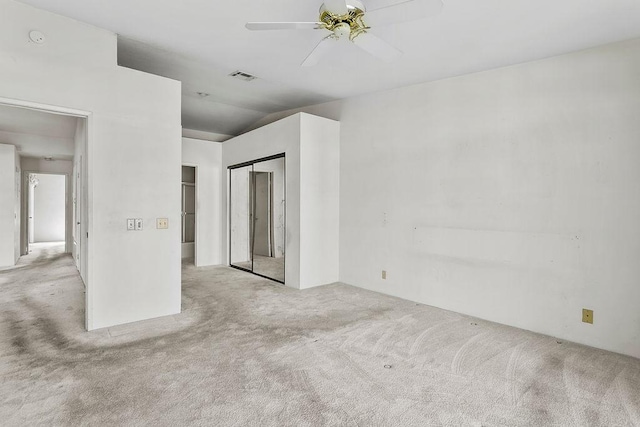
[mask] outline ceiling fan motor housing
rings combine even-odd
[[[348,37],[352,40],[359,35],[366,32],[369,29],[364,22],[363,18],[366,10],[365,6],[358,0],[349,0],[347,7],[349,11],[343,15],[336,14],[327,9],[324,3],[320,9],[320,21],[325,25],[328,30],[333,32],[335,38],[339,38]]]

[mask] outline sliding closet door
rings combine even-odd
[[[229,203],[230,239],[229,256],[231,266],[283,283],[285,279],[285,248],[286,244],[285,209],[285,159],[283,154],[229,167]]]
[[[250,208],[250,180],[253,169],[252,165],[235,168],[229,170],[230,176],[230,191],[229,206],[230,230],[230,265],[236,267],[251,271],[253,270],[250,246],[250,231],[251,227]]]
[[[253,271],[258,274],[284,283],[285,270],[284,265],[285,259],[284,246],[285,215],[284,158],[281,158],[255,163],[254,167],[252,184],[250,194],[252,198],[252,203],[254,218],[251,239],[251,246],[253,258]]]

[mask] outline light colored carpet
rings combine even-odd
[[[467,425],[476,426],[591,426],[640,425],[640,360],[601,351],[512,328],[338,284],[299,292],[235,269],[185,267],[183,287],[183,314],[89,333],[83,331],[83,289],[70,256],[61,254],[61,248],[49,247],[27,256],[17,268],[0,271],[0,423],[4,426],[41,425],[66,425],[387,426]]]

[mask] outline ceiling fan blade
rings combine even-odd
[[[439,14],[443,8],[442,0],[407,0],[403,1],[396,1],[395,3],[375,9],[368,9],[364,17],[364,21],[368,26],[373,27],[388,25],[422,19]]]
[[[386,62],[390,62],[402,56],[402,52],[389,44],[385,41],[368,32],[359,35],[352,40],[354,44],[374,56],[378,57]]]
[[[315,22],[250,22],[245,25],[247,29],[252,30],[290,30],[323,29],[325,28],[323,24]]]
[[[315,66],[319,61],[328,51],[332,49],[334,45],[338,40],[331,35],[321,40],[318,44],[306,58],[301,65],[305,67]]]
[[[347,2],[346,0],[325,0],[324,5],[326,9],[334,14],[340,15],[344,15],[348,13]]]

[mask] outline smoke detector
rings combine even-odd
[[[32,30],[29,34],[29,38],[32,42],[37,44],[41,44],[45,43],[46,39],[45,34],[37,30]]]

